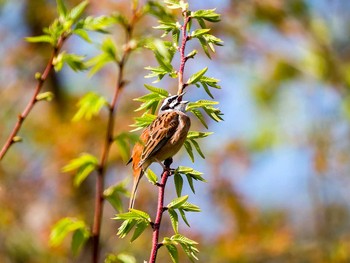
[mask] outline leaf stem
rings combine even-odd
[[[159,231],[163,213],[165,211],[164,206],[164,201],[165,187],[169,176],[171,175],[170,170],[170,166],[172,162],[172,158],[168,159],[164,162],[165,168],[163,171],[161,178],[161,182],[158,186],[158,203],[157,210],[156,219],[153,225],[153,227],[152,248],[150,256],[149,263],[155,263],[156,261],[157,254],[158,250],[162,245],[163,244],[158,243],[159,237]]]
[[[64,33],[59,38],[56,45],[53,49],[51,56],[43,72],[38,80],[38,82],[34,92],[30,100],[23,111],[19,116],[18,114],[18,119],[13,129],[2,148],[0,152],[0,161],[1,161],[11,146],[15,142],[14,139],[18,133],[21,128],[24,121],[27,117],[38,100],[36,99],[49,75],[49,74],[53,68],[53,62],[54,58],[58,55],[65,41],[68,37],[70,36]]]

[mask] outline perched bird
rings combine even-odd
[[[163,166],[161,162],[175,155],[181,148],[185,141],[191,124],[190,119],[185,113],[185,109],[188,101],[181,101],[183,94],[166,97],[159,110],[157,118],[143,131],[140,137],[140,142],[136,143],[133,149],[131,158],[128,163],[132,162],[134,181],[129,205],[129,209],[133,208],[139,181],[148,167],[154,162],[158,162]]]

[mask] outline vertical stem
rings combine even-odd
[[[186,86],[186,83],[183,82],[183,76],[186,60],[187,62],[187,59],[185,55],[185,50],[186,44],[189,39],[188,35],[187,34],[187,26],[190,20],[190,18],[187,13],[187,11],[184,11],[183,13],[184,19],[184,23],[182,27],[181,26],[182,31],[182,35],[181,44],[179,48],[180,58],[180,65],[178,73],[178,95],[180,95],[182,93]]]
[[[64,41],[69,37],[65,35],[61,35],[56,45],[53,50],[50,58],[41,76],[38,80],[38,82],[33,95],[23,111],[18,117],[18,119],[12,131],[6,141],[0,152],[0,161],[1,161],[11,146],[14,142],[14,138],[18,133],[24,121],[27,117],[36,103],[37,101],[36,97],[40,92],[43,86],[43,85],[47,78],[53,67],[53,61],[54,59],[58,54],[63,45]]]
[[[155,263],[156,261],[157,254],[158,250],[161,246],[158,241],[159,239],[159,231],[163,213],[164,211],[164,200],[165,188],[168,178],[170,175],[170,166],[172,162],[172,159],[167,159],[164,163],[166,167],[163,171],[160,184],[157,186],[159,187],[158,194],[158,201],[156,219],[153,225],[152,249],[150,256],[149,263]]]
[[[126,47],[124,50],[122,57],[118,63],[118,76],[114,94],[111,102],[109,106],[109,113],[106,134],[101,156],[96,182],[95,199],[95,203],[94,220],[92,230],[92,263],[98,263],[99,259],[100,245],[101,226],[102,222],[103,208],[104,199],[103,195],[104,187],[105,176],[110,148],[113,142],[114,134],[113,135],[114,126],[114,122],[117,104],[120,92],[125,85],[124,76],[124,67],[129,55],[132,51],[132,49],[129,45],[132,35],[133,27],[137,20],[136,8],[133,5],[132,12],[133,12],[130,24],[125,28],[126,32],[126,40],[125,38]]]

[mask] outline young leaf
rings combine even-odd
[[[42,36],[27,37],[24,39],[28,42],[35,43],[51,43],[49,44],[53,45],[54,41],[52,37],[48,35],[40,35]]]
[[[203,19],[212,22],[219,22],[220,20],[220,14],[216,13],[215,12],[216,9],[211,9],[207,10],[199,10],[192,12],[191,13],[191,17],[197,19]]]
[[[184,144],[184,146],[192,162],[194,162],[194,158],[193,151],[191,144],[187,141],[185,141]]]
[[[50,234],[50,245],[54,247],[59,246],[63,241],[69,233],[73,233],[72,245],[71,247],[74,254],[78,252],[90,236],[88,228],[84,221],[79,220],[75,218],[66,217],[57,222],[53,227]]]
[[[145,175],[149,181],[150,182],[155,185],[156,184],[158,179],[156,174],[150,169],[148,169],[146,173],[145,171]]]
[[[74,185],[77,187],[82,183],[91,172],[95,170],[98,165],[98,161],[96,157],[90,154],[84,153],[79,156],[79,157],[72,160],[65,166],[62,169],[63,172],[67,172],[74,171],[76,170],[76,174],[74,178]]]
[[[66,18],[67,13],[67,9],[63,1],[64,0],[56,0],[58,13],[62,18]]]
[[[175,173],[174,178],[174,182],[178,198],[179,197],[180,197],[182,192],[183,184],[183,178],[177,173]]]
[[[121,198],[122,198],[121,195],[128,196],[128,191],[126,187],[126,181],[124,180],[118,184],[108,187],[103,193],[104,198],[119,212],[123,211],[122,201]]]
[[[206,66],[205,68],[192,75],[188,80],[187,83],[188,85],[193,84],[194,84],[199,81],[204,74],[205,74],[208,69]]]
[[[82,119],[90,120],[93,116],[97,116],[99,113],[102,107],[108,105],[108,104],[104,97],[100,96],[93,92],[88,92],[85,96],[81,98],[77,104],[79,108],[79,109],[72,119],[73,123],[74,122],[78,121]]]
[[[140,117],[136,117],[135,119],[135,123],[129,126],[133,127],[137,127],[131,131],[131,132],[139,130],[146,127],[150,125],[154,119],[156,119],[157,116],[152,114],[150,114],[146,112]]]
[[[136,225],[133,235],[130,241],[131,242],[132,242],[138,238],[144,231],[148,226],[149,224],[149,222],[143,221],[137,224]]]
[[[173,229],[176,234],[178,233],[178,216],[175,210],[171,208],[167,210],[169,214],[171,222]]]
[[[75,22],[78,20],[86,8],[90,1],[86,0],[84,1],[83,1],[79,4],[76,6],[69,12],[68,17]]]
[[[168,204],[167,207],[172,209],[176,209],[180,207],[181,207],[181,205],[187,201],[188,197],[188,195],[187,195],[173,199],[173,201]]]
[[[131,144],[133,144],[139,141],[139,136],[136,135],[129,132],[122,132],[114,138],[114,140],[118,147],[120,155],[125,163],[129,160],[130,156],[130,152]]]
[[[165,245],[168,251],[173,263],[178,263],[179,261],[178,255],[178,251],[175,245],[171,244],[167,244]]]

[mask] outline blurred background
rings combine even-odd
[[[180,232],[199,242],[199,262],[350,262],[350,161],[350,2],[339,0],[219,0],[213,1],[190,1],[191,10],[215,8],[222,14],[222,22],[213,25],[213,33],[225,41],[210,61],[203,53],[187,64],[186,72],[187,76],[206,66],[210,67],[207,75],[220,79],[222,88],[213,93],[225,115],[222,123],[211,122],[209,130],[216,133],[200,142],[207,159],[197,156],[193,165],[184,150],[175,157],[173,166],[182,165],[190,166],[204,173],[207,183],[196,183],[196,196],[186,187],[182,193],[191,195],[189,201],[199,205],[203,212],[188,216],[191,229],[181,222]],[[89,262],[89,243],[79,257],[73,257],[69,249],[69,238],[59,248],[53,248],[48,245],[50,229],[61,217],[73,216],[92,224],[95,173],[91,175],[78,189],[73,186],[73,174],[61,173],[61,167],[84,151],[98,156],[102,153],[107,111],[90,121],[71,122],[78,99],[88,91],[94,91],[110,99],[116,79],[116,68],[110,65],[90,79],[87,72],[75,73],[67,68],[57,74],[52,74],[43,89],[54,91],[55,99],[50,103],[40,103],[36,105],[20,132],[25,142],[13,145],[0,165],[0,257],[2,262]],[[48,26],[57,14],[55,0],[0,0],[0,145],[2,146],[21,112],[31,96],[36,83],[33,75],[44,68],[50,53],[50,46],[25,43],[23,37],[41,34],[43,26]],[[130,81],[119,101],[115,133],[129,131],[138,103],[131,99],[146,93],[143,84],[153,81],[143,77],[148,73],[143,67],[157,65],[150,51],[143,50],[132,54],[126,72],[126,78]],[[109,253],[128,252],[140,262],[149,257],[151,232],[147,231],[131,245],[128,238],[119,239],[116,234],[119,223],[111,219],[116,212],[106,201],[102,229],[102,257]],[[107,186],[131,177],[131,167],[126,167],[117,147],[112,146],[107,175]],[[114,11],[130,14],[130,1],[114,0],[92,0],[87,13],[91,15],[107,15]],[[144,179],[140,186],[135,206],[155,216],[156,189]],[[78,38],[73,36],[63,48],[89,58],[99,53],[94,44],[88,45]],[[136,34],[160,36],[161,32],[152,29],[157,19],[146,17],[137,25]],[[186,94],[186,100],[210,99],[201,90],[191,87]],[[157,84],[175,94],[177,84],[169,78]],[[121,28],[115,27],[111,32],[116,43],[124,43]],[[169,220],[165,219],[160,233],[165,236],[173,235]],[[171,262],[167,251],[160,249],[159,262]],[[166,197],[170,200],[175,196],[171,179]],[[193,130],[205,130],[192,116]],[[94,42],[101,42],[105,36],[93,33]],[[71,7],[80,1],[65,0]],[[180,262],[189,262],[181,251]],[[200,49],[194,42],[190,47]],[[126,209],[128,200],[123,198]]]

